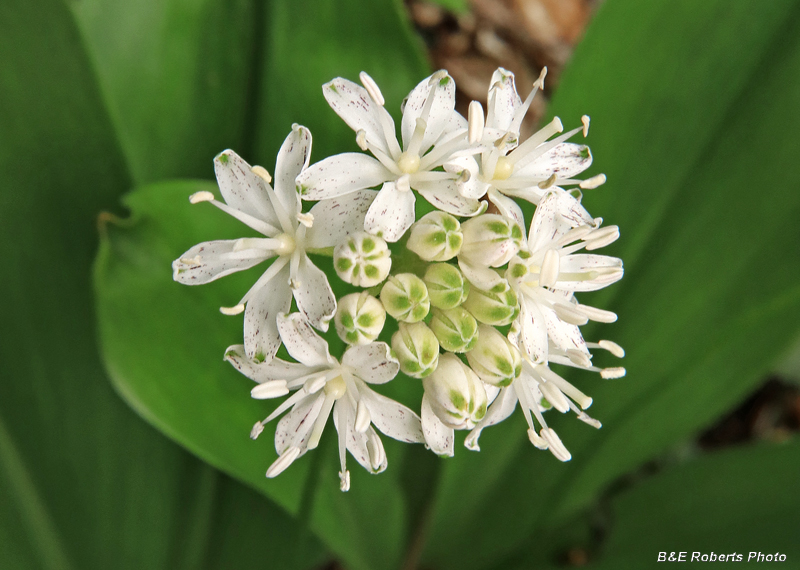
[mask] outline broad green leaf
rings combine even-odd
[[[134,179],[138,183],[169,177],[211,175],[210,157],[229,147],[243,149],[252,133],[253,114],[257,103],[257,52],[264,40],[263,3],[252,0],[144,0],[133,2],[122,0],[80,0],[70,4],[96,70],[102,93]]]
[[[242,343],[242,318],[222,315],[217,308],[234,305],[265,268],[260,266],[201,287],[186,287],[172,281],[171,261],[192,245],[208,239],[230,239],[244,236],[242,224],[208,204],[190,205],[187,196],[199,190],[215,191],[213,182],[171,182],[144,187],[124,198],[133,215],[129,220],[108,224],[96,267],[96,285],[103,351],[113,382],[129,403],[154,425],[206,461],[265,493],[289,512],[296,513],[352,568],[392,567],[398,564],[406,522],[397,469],[371,477],[350,457],[348,463],[352,478],[351,491],[340,493],[338,479],[339,464],[335,434],[331,419],[319,448],[300,459],[278,478],[266,479],[264,473],[277,456],[273,445],[274,421],[255,443],[247,436],[255,422],[266,417],[276,404],[250,398],[251,382],[222,359],[226,346]],[[402,454],[386,441],[391,466]]]
[[[412,32],[402,3],[397,0],[270,0],[267,9],[268,38],[263,53],[263,70],[258,112],[253,121],[256,132],[254,157],[259,160],[272,159],[294,122],[308,126],[314,136],[312,159],[316,161],[347,150],[358,151],[353,131],[329,108],[323,97],[322,85],[339,76],[358,83],[360,71],[365,71],[377,82],[386,101],[386,109],[398,120],[401,101],[416,84],[430,73],[421,50],[421,42]]]
[[[114,394],[106,378],[97,350],[90,273],[97,242],[96,217],[101,209],[113,207],[119,193],[130,185],[129,175],[71,16],[62,3],[45,0],[16,0],[0,3],[0,122],[0,166],[4,173],[0,186],[0,253],[5,263],[0,293],[5,301],[0,331],[0,565],[3,569],[168,569],[252,567],[271,560],[281,567],[302,568],[319,561],[322,551],[312,540],[298,553],[286,552],[284,545],[298,538],[290,518],[274,506],[186,453],[145,424]]]
[[[601,548],[596,562],[587,566],[591,570],[647,567],[656,566],[659,552],[688,552],[687,560],[691,561],[693,554],[740,554],[746,564],[752,551],[756,556],[749,564],[757,562],[757,553],[786,555],[786,561],[796,561],[800,555],[800,545],[797,540],[797,530],[800,525],[800,498],[795,491],[797,468],[800,463],[800,445],[796,439],[780,445],[762,445],[724,451],[660,473],[614,499],[611,505],[611,529]],[[712,563],[699,561],[693,567],[707,566]],[[730,566],[734,563],[726,561],[717,565]]]
[[[789,245],[800,241],[800,195],[790,190],[800,184],[800,165],[793,154],[793,134],[800,125],[795,109],[800,103],[800,15],[797,2],[773,2],[757,7],[747,2],[639,2],[620,0],[605,3],[564,76],[552,109],[566,120],[587,112],[594,119],[590,140],[597,170],[609,173],[609,183],[584,198],[589,211],[622,228],[622,240],[608,251],[624,257],[627,277],[601,294],[580,296],[581,301],[617,311],[619,323],[586,328],[587,339],[612,338],[626,348],[627,378],[608,382],[579,373],[568,376],[596,400],[590,412],[605,424],[597,433],[571,417],[550,419],[574,457],[564,465],[529,446],[520,417],[487,431],[480,456],[462,453],[446,466],[426,557],[432,566],[470,568],[489,566],[495,554],[511,552],[517,545],[536,543],[535,529],[555,524],[586,506],[615,478],[697,432],[750,392],[797,333],[800,304],[800,270]],[[480,522],[485,530],[466,545],[457,539]],[[613,358],[597,355],[601,366],[617,365]]]

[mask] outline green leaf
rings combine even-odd
[[[493,557],[536,539],[535,529],[554,524],[586,507],[615,478],[697,432],[750,392],[797,333],[800,304],[800,268],[785,248],[800,239],[800,194],[791,190],[800,184],[800,164],[795,158],[793,133],[800,127],[800,117],[794,111],[800,104],[800,13],[797,2],[773,2],[758,8],[747,2],[640,2],[620,0],[605,3],[565,74],[552,108],[569,124],[585,112],[594,118],[590,141],[597,170],[607,172],[609,184],[586,195],[585,202],[591,212],[621,226],[623,238],[608,251],[625,259],[626,278],[599,294],[580,296],[582,302],[617,311],[619,324],[585,328],[587,339],[612,338],[626,348],[627,378],[606,382],[579,373],[568,376],[595,400],[591,413],[605,424],[598,433],[570,417],[549,418],[574,457],[564,465],[530,447],[519,416],[485,433],[480,456],[459,455],[446,466],[426,555],[431,566],[473,568],[489,565]],[[487,529],[467,545],[457,540],[475,520],[483,520]],[[602,353],[595,360],[604,367],[618,364]],[[465,524],[444,524],[455,519]]]
[[[103,95],[134,179],[138,183],[168,177],[213,175],[211,158],[225,148],[234,147],[242,151],[251,135],[257,80],[254,74],[258,51],[263,40],[263,3],[250,0],[147,0],[132,2],[121,0],[78,0],[71,6],[97,73]]]
[[[797,466],[800,462],[800,444],[795,440],[782,445],[761,445],[717,453],[660,473],[614,499],[611,505],[611,529],[602,547],[596,563],[586,566],[592,570],[648,567],[657,565],[658,552],[688,552],[687,560],[691,561],[693,554],[740,554],[746,564],[751,552],[767,554],[783,553],[787,560],[797,560],[800,555],[800,546],[796,538],[797,529],[800,525],[800,498],[795,491]]]
[[[303,568],[321,559],[320,545],[310,540],[295,561],[284,546],[298,537],[288,516],[253,493],[195,459],[146,425],[114,394],[106,378],[97,350],[89,271],[97,243],[96,216],[101,209],[114,206],[119,192],[130,185],[126,167],[71,15],[62,3],[45,0],[15,0],[0,3],[0,132],[0,167],[4,173],[0,186],[0,254],[5,262],[0,294],[5,301],[0,331],[0,560],[2,569],[133,569],[230,568],[275,561],[279,567]]]

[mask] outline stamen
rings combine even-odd
[[[256,440],[261,433],[262,433],[264,429],[264,425],[260,422],[257,422],[253,427],[251,430],[250,434],[250,438],[254,440]]]
[[[368,146],[366,138],[366,130],[361,129],[356,132],[356,141],[359,147],[363,151],[367,151],[369,147]]]
[[[323,375],[314,376],[305,381],[303,386],[303,390],[308,394],[313,394],[317,392],[325,386],[328,379],[326,375],[322,374]]]
[[[556,183],[557,177],[554,172],[549,178],[538,183],[537,186],[541,189],[548,189]]]
[[[239,304],[232,307],[220,307],[220,312],[225,315],[232,316],[240,314],[245,310],[245,306],[244,302]]]
[[[272,180],[272,177],[266,169],[261,166],[257,165],[252,167],[251,166],[251,171],[258,176],[264,180],[267,184],[271,184]]]
[[[626,372],[625,368],[621,367],[614,367],[612,368],[605,368],[600,371],[601,377],[604,379],[616,379],[621,378],[625,376]]]
[[[301,224],[307,228],[311,228],[313,226],[314,218],[313,214],[309,213],[305,213],[299,212],[296,217]]]
[[[376,82],[366,73],[362,71],[359,75],[362,84],[374,102],[381,106],[384,106],[385,102],[384,98]]]
[[[339,471],[340,483],[340,491],[345,492],[349,491],[350,487],[350,472],[346,470],[343,472]]]
[[[210,203],[227,214],[237,219],[251,228],[269,237],[273,237],[281,232],[279,229],[261,219],[252,216],[213,199]]]
[[[383,463],[385,459],[385,452],[382,443],[377,435],[373,430],[368,434],[367,443],[367,449],[371,466],[374,471],[377,471]]]
[[[544,79],[547,73],[547,69],[545,66],[541,71],[539,76],[533,84],[531,91],[522,105],[515,110],[509,129],[514,132],[519,132],[521,127],[522,122],[535,96],[539,89],[544,87]]]
[[[364,433],[368,428],[371,422],[371,416],[362,398],[358,403],[354,425],[355,430],[359,433]]]
[[[471,145],[478,142],[482,139],[485,122],[484,113],[480,102],[476,101],[472,101],[469,106],[468,113],[468,122],[469,126],[468,133],[468,139]]]
[[[616,241],[620,236],[620,234],[618,226],[610,226],[596,231],[590,235],[586,240],[586,250],[590,251],[604,247]]]
[[[560,257],[558,250],[550,249],[545,252],[539,277],[539,285],[543,287],[554,287],[559,277]]]
[[[197,204],[203,202],[208,202],[216,200],[214,194],[208,191],[202,191],[192,194],[189,198],[190,204]]]
[[[344,492],[348,491],[350,486],[350,476],[349,472],[346,468],[346,449],[347,437],[348,415],[349,406],[336,406],[333,413],[336,415],[337,425],[342,427],[338,431],[338,449],[341,469],[339,473],[340,479],[340,490]]]
[[[542,438],[538,435],[534,429],[530,428],[527,431],[529,439],[534,446],[541,450],[546,450],[548,447],[548,443]]]
[[[571,303],[553,303],[552,307],[559,319],[569,324],[580,326],[587,324],[589,320],[587,316],[574,309],[574,305]]]
[[[509,154],[509,159],[515,163],[521,160],[528,153],[535,150],[552,136],[563,131],[563,125],[560,118],[556,117],[541,129],[532,135]]]
[[[579,311],[586,315],[589,319],[597,322],[610,323],[616,322],[617,318],[618,318],[616,314],[610,311],[599,309],[591,306],[580,304],[578,304],[574,307]]]
[[[584,352],[577,349],[568,349],[566,352],[567,357],[575,364],[580,367],[587,367],[591,366],[591,361],[589,356]]]
[[[601,340],[597,343],[600,349],[601,348],[606,350],[615,356],[621,358],[625,357],[625,352],[623,348],[615,342],[607,340]]]
[[[289,393],[286,380],[272,380],[260,384],[254,387],[251,391],[251,397],[255,399],[268,399],[283,396]]]
[[[546,399],[559,411],[563,413],[567,412],[569,409],[569,404],[567,399],[554,383],[544,381],[539,384],[539,388]]]
[[[326,393],[324,399],[319,415],[315,419],[311,434],[310,434],[307,448],[310,450],[315,449],[318,445],[332,408],[337,398],[332,393]]]
[[[273,464],[269,468],[266,473],[266,477],[273,478],[281,473],[292,464],[291,463],[299,457],[300,453],[299,447],[293,446],[285,450]]]
[[[561,441],[555,431],[551,428],[543,428],[540,432],[540,434],[544,440],[548,443],[551,453],[558,459],[563,462],[571,460],[571,455]]]
[[[410,178],[408,174],[404,174],[404,175],[397,179],[396,184],[397,189],[402,192],[407,192],[411,190],[410,183]]]
[[[585,139],[588,135],[589,128],[590,122],[590,118],[588,115],[584,115],[581,117],[581,121],[583,125],[583,135]]]
[[[581,413],[577,413],[577,418],[587,424],[596,429],[602,428],[601,422],[593,418],[584,412],[579,412]]]
[[[398,161],[398,165],[403,172],[409,173],[414,172],[419,168],[420,160],[419,154],[427,126],[426,120],[420,117],[416,119],[415,129],[409,142],[408,147],[401,157]],[[406,168],[402,164],[404,160],[408,161]]]
[[[587,189],[592,189],[596,188],[600,186],[606,182],[606,174],[599,174],[588,179],[583,181],[579,183],[580,188]]]
[[[281,403],[262,423],[266,424],[270,422],[296,403],[307,396],[302,390],[299,390]]]

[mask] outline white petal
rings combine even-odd
[[[363,87],[351,81],[341,78],[337,78],[323,86],[323,93],[326,100],[336,113],[356,132],[363,130],[369,143],[386,154],[390,153],[380,115],[385,115],[383,120],[388,122],[391,127],[391,136],[395,137],[395,129],[393,120],[385,108],[375,103]]]
[[[277,314],[290,310],[292,294],[288,284],[289,274],[289,268],[287,264],[275,276],[253,293],[247,303],[244,320],[244,344],[248,357],[264,361],[268,361],[273,358],[281,343],[276,323]]]
[[[505,196],[493,188],[488,190],[488,199],[497,209],[502,216],[515,220],[521,229],[526,227],[522,210],[514,200]]]
[[[236,209],[266,222],[275,227],[280,227],[280,223],[270,202],[267,193],[264,180],[252,172],[250,165],[232,150],[226,150],[217,156],[214,161],[215,171],[221,194],[226,204]]]
[[[298,274],[291,276],[293,287],[293,294],[299,310],[305,315],[311,325],[322,331],[328,331],[328,324],[335,314],[337,305],[335,296],[329,284],[326,274],[316,266],[304,253],[300,259],[298,267]]]
[[[260,249],[249,249],[234,251],[239,240],[217,240],[198,244],[187,251],[172,263],[174,280],[185,285],[196,285],[208,283],[229,274],[252,267],[274,255],[271,251]]]
[[[493,74],[488,95],[486,127],[508,132],[516,109],[522,105],[522,101],[516,91],[514,73],[499,67]]]
[[[278,153],[273,184],[275,192],[292,219],[300,209],[300,198],[296,190],[295,178],[308,166],[310,157],[312,142],[311,134],[307,128],[300,126],[294,126],[291,133],[287,136]]]
[[[454,180],[449,180],[418,182],[413,182],[412,178],[412,187],[416,190],[429,202],[437,208],[453,215],[459,216],[470,217],[477,215],[485,211],[488,203],[465,197],[458,191],[458,183]]]
[[[386,242],[395,242],[401,238],[406,231],[415,221],[415,197],[412,191],[406,190],[399,190],[394,182],[386,182],[369,208],[364,221],[364,230],[372,234],[381,236]]]
[[[578,326],[566,323],[558,318],[555,312],[551,309],[547,307],[540,307],[541,314],[543,315],[548,336],[555,346],[564,351],[571,350],[578,350],[588,355],[589,352]]]
[[[365,154],[355,153],[344,153],[329,157],[312,165],[301,173],[296,180],[302,200],[320,200],[338,197],[353,192],[378,185],[394,177],[377,159]]]
[[[372,423],[384,434],[397,440],[409,443],[425,443],[419,416],[407,407],[368,388],[364,387],[360,392],[363,400],[370,414]]]
[[[557,145],[534,160],[529,164],[524,164],[524,158],[518,162],[519,167],[514,176],[541,178],[546,179],[554,174],[561,179],[570,178],[586,170],[592,163],[592,157],[588,146],[584,145],[565,142]]]
[[[464,171],[469,172],[469,178],[465,182],[457,181],[457,187],[460,194],[466,198],[477,199],[482,198],[490,187],[490,185],[480,179],[478,162],[471,156],[462,156],[453,159],[443,165],[445,171],[459,175]]]
[[[363,230],[365,215],[378,193],[372,190],[361,190],[335,198],[321,201],[310,210],[314,220],[312,227],[306,230],[306,247],[311,249],[332,247],[338,245],[350,233]]]
[[[299,313],[284,314],[277,315],[277,327],[280,332],[280,337],[289,354],[296,360],[309,367],[322,366],[327,366],[335,362],[329,354],[327,342],[316,333],[303,315]]]
[[[422,142],[420,153],[423,154],[437,141],[452,118],[452,114],[455,107],[455,82],[449,74],[440,79],[436,87],[432,104],[427,120],[427,126]],[[432,88],[430,84],[432,75],[419,83],[409,95],[404,107],[401,127],[402,131],[403,148],[407,149],[412,136],[416,127],[416,121],[421,115],[424,107]]]
[[[581,204],[572,195],[560,188],[553,188],[542,198],[537,207],[532,220],[530,228],[528,244],[529,251],[534,252],[549,246],[552,242],[556,241],[571,229],[583,225],[590,225],[594,223],[593,219]]]
[[[589,254],[573,254],[561,258],[560,265],[560,273],[589,273],[593,272],[597,274],[595,278],[580,280],[567,280],[559,277],[556,287],[572,291],[593,291],[601,289],[621,279],[623,275],[622,268],[622,259],[603,255]]]
[[[518,325],[519,333],[518,340],[521,348],[533,362],[547,362],[548,350],[547,329],[544,318],[541,313],[536,303],[520,295],[520,313],[518,319]]]
[[[462,116],[459,112],[454,110],[451,114],[436,144],[441,141],[449,137],[449,135],[457,131],[468,129],[468,122],[466,118]]]
[[[454,456],[454,429],[444,425],[434,412],[429,402],[427,393],[423,395],[421,406],[421,425],[426,444],[435,453],[439,455],[450,456]]]
[[[399,362],[391,354],[390,346],[383,342],[373,342],[369,344],[349,347],[345,352],[342,358],[342,364],[352,368],[357,376],[365,382],[375,384],[383,384],[393,379],[399,371]]]
[[[481,433],[484,428],[499,423],[507,418],[512,414],[516,407],[518,399],[513,385],[501,389],[497,397],[489,407],[485,416],[467,436],[465,440],[465,446],[470,449],[476,451],[480,450],[478,441]]]
[[[269,382],[275,380],[285,380],[289,381],[309,374],[309,368],[302,364],[287,362],[278,358],[274,358],[269,362],[256,362],[246,356],[243,345],[232,345],[226,350],[224,359],[229,362],[240,372],[247,377],[259,383]]]
[[[459,259],[459,266],[466,279],[473,285],[482,290],[488,291],[500,284],[504,281],[503,277],[491,268],[468,264],[464,261]]]
[[[347,398],[342,398],[335,403],[337,408],[341,406],[350,406],[347,415],[347,426],[339,425],[339,413],[334,413],[334,423],[341,438],[344,429],[346,441],[346,448],[359,464],[371,473],[378,473],[386,469],[387,464],[385,452],[383,452],[383,447],[374,429],[370,427],[363,433],[357,432],[354,427],[354,422],[355,412]],[[371,438],[376,441],[380,448],[381,462],[377,469],[373,469],[372,463],[370,459],[370,452],[368,448],[368,442]]]
[[[316,419],[320,412],[324,399],[324,393],[316,393],[301,399],[278,423],[275,435],[275,448],[280,455],[289,447],[299,447],[302,455],[307,449],[308,439]]]

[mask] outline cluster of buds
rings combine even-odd
[[[575,178],[593,162],[587,146],[566,141],[578,133],[588,136],[589,117],[581,117],[581,126],[565,133],[558,118],[523,141],[521,123],[537,91],[544,87],[545,69],[523,102],[510,72],[498,68],[489,86],[487,111],[474,101],[465,120],[455,109],[455,83],[446,71],[438,71],[418,84],[403,104],[399,138],[378,85],[363,72],[360,85],[339,77],[322,87],[329,105],[355,132],[356,142],[365,153],[344,153],[310,164],[311,133],[296,124],[279,151],[274,179],[263,167],[251,166],[230,150],[214,159],[223,202],[207,191],[192,195],[191,203],[209,202],[247,225],[262,236],[203,242],[173,262],[175,280],[189,285],[202,284],[272,259],[264,273],[236,305],[220,309],[225,314],[244,314],[243,344],[229,347],[224,358],[257,384],[250,393],[255,399],[287,398],[250,432],[255,440],[268,422],[280,416],[274,441],[278,457],[266,472],[272,478],[317,444],[331,414],[338,432],[342,491],[350,488],[346,451],[372,474],[385,470],[388,461],[378,432],[402,441],[422,443],[439,455],[454,455],[455,430],[468,430],[465,447],[478,451],[480,431],[509,417],[519,402],[532,444],[565,462],[572,456],[543,416],[545,411],[574,412],[579,420],[597,428],[601,423],[584,413],[593,400],[551,368],[552,364],[598,372],[603,379],[624,376],[624,368],[594,366],[592,350],[601,349],[621,358],[625,352],[612,341],[585,342],[579,327],[589,321],[614,322],[614,313],[579,303],[575,294],[608,286],[623,277],[622,261],[592,252],[619,238],[617,226],[605,227],[581,205],[581,190],[601,186],[606,177]],[[371,388],[399,377],[422,386],[419,414]],[[329,353],[329,321],[347,348],[338,358]],[[334,274],[356,291],[337,299],[327,278]],[[308,254],[332,256],[332,271],[318,268]],[[416,221],[416,197],[425,199],[434,209]],[[521,203],[536,209],[527,225]],[[292,361],[275,356],[284,345]]]

